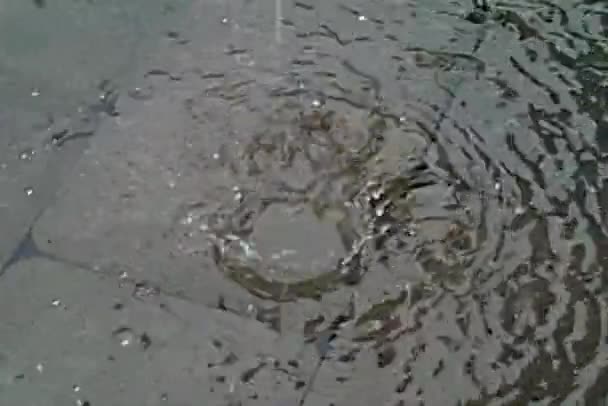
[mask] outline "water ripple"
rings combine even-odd
[[[235,186],[218,186],[217,193],[183,209],[187,239],[204,236],[219,271],[256,297],[279,302],[315,301],[321,316],[331,313],[331,302],[355,300],[353,321],[336,330],[346,342],[335,362],[359,362],[361,352],[378,351],[380,371],[393,364],[396,374],[378,372],[395,389],[377,399],[432,404],[596,404],[607,395],[606,308],[607,214],[606,77],[608,10],[602,2],[554,3],[547,1],[498,3],[471,16],[466,4],[388,1],[343,5],[301,1],[285,7],[280,42],[262,48],[257,41],[272,43],[272,12],[261,7],[229,16],[237,24],[228,55],[235,61],[232,70],[203,78],[205,90],[187,104],[193,120],[199,120],[212,105],[229,121],[220,165],[210,170]],[[356,375],[352,385],[340,386],[356,393]]]

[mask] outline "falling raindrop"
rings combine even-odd
[[[28,186],[24,188],[24,191],[27,196],[31,196],[32,195],[34,191],[33,188]]]
[[[113,332],[112,335],[119,343],[123,347],[127,347],[133,344],[135,340],[135,335],[132,329],[125,327],[120,327]]]

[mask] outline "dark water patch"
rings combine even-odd
[[[217,154],[216,174],[229,183],[183,210],[180,243],[204,240],[219,272],[254,298],[276,302],[271,306],[311,305],[316,310],[297,325],[308,343],[317,345],[317,355],[336,354],[336,362],[359,367],[367,355],[374,357],[380,375],[398,365],[402,369],[390,386],[401,399],[420,399],[427,403],[491,404],[497,401],[516,405],[545,400],[547,404],[565,404],[604,396],[596,377],[604,376],[605,342],[602,321],[605,316],[606,217],[605,116],[606,94],[603,44],[607,37],[604,5],[527,2],[514,4],[477,2],[471,14],[470,4],[424,3],[398,4],[297,4],[282,16],[294,25],[281,32],[283,43],[263,48],[236,34],[228,56],[237,61],[227,73],[200,82],[204,88],[187,102],[194,121],[203,123],[207,107],[226,120],[223,134],[227,137]],[[264,38],[270,13],[252,17],[238,16]],[[351,303],[354,310],[338,320],[330,302]],[[302,390],[306,398],[312,378]]]

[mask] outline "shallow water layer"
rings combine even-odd
[[[244,0],[213,7],[224,11],[215,28],[193,26],[169,33],[184,66],[149,67],[144,76],[182,86],[173,102],[180,105],[191,131],[175,149],[165,153],[181,156],[169,171],[191,178],[198,189],[181,197],[179,182],[166,192],[179,202],[169,238],[178,256],[200,258],[214,272],[237,286],[247,300],[260,306],[257,320],[283,335],[296,333],[317,344],[321,359],[298,404],[316,405],[315,392],[334,397],[344,404],[359,398],[390,405],[603,404],[608,393],[607,291],[608,237],[608,127],[607,123],[608,7],[601,1],[551,1],[489,2],[487,7],[463,1],[299,1],[255,2]],[[142,105],[156,96],[140,88],[119,96]],[[368,354],[375,354],[378,382],[361,376]],[[316,314],[294,313],[293,303]],[[221,35],[217,43],[199,33]],[[342,376],[352,363],[351,378]]]
[[[237,197],[193,221],[212,237],[218,269],[253,294],[274,301],[318,299],[336,290],[347,299],[356,294],[354,322],[335,329],[358,346],[395,349],[392,363],[403,375],[395,386],[395,401],[461,404],[571,404],[575,400],[598,405],[606,391],[606,242],[606,202],[605,87],[607,8],[600,2],[491,2],[488,10],[472,9],[466,3],[375,2],[359,4],[300,2],[284,6],[282,19],[275,28],[269,15],[249,4],[227,16],[241,30],[276,29],[275,50],[262,50],[236,37],[234,51],[244,66],[215,80],[204,94],[231,104],[233,130],[222,163],[239,189]],[[295,213],[312,210],[305,226],[274,213],[272,222],[283,222],[278,235],[264,237],[298,241],[289,250],[307,252],[306,239],[331,245],[335,236],[320,223],[333,222],[346,253],[338,260],[317,250],[299,264],[303,268],[316,267],[316,276],[301,270],[297,281],[282,257],[257,252],[258,227],[268,231],[264,214],[286,204]]]

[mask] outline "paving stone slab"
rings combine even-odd
[[[270,360],[271,355],[286,365],[287,352],[282,355],[278,335],[254,320],[246,320],[228,312],[212,309],[161,294],[143,299],[132,295],[133,287],[102,275],[44,260],[29,260],[16,265],[7,272],[0,287],[0,349],[0,405],[68,405],[72,404],[107,405],[222,405],[228,402],[248,399],[257,391],[251,371],[250,383],[242,383],[242,375],[263,362],[269,365],[259,379],[259,385],[274,385],[273,390],[262,393],[258,399],[247,400],[244,404],[270,404],[262,396],[295,396],[292,382],[301,373],[296,370],[277,373]]]

